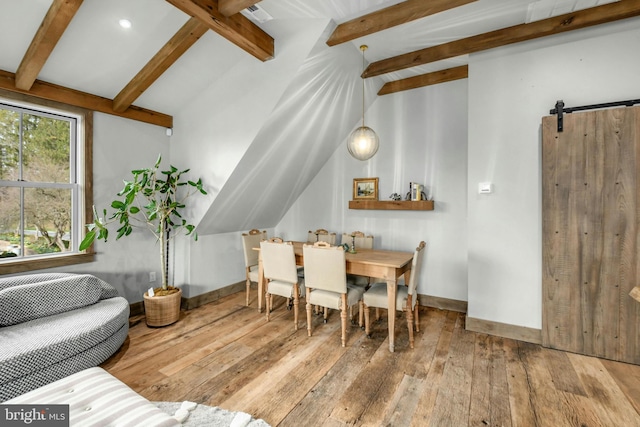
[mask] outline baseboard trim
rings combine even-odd
[[[439,297],[418,294],[418,299],[420,306],[435,308],[457,312],[466,313],[468,304],[467,301],[458,300],[450,299]]]
[[[226,296],[240,291],[244,292],[246,289],[246,281],[241,281],[216,290],[188,298],[183,297],[181,301],[181,310],[190,310],[211,302],[214,302]],[[130,317],[140,315],[144,315],[144,301],[133,303],[130,304]]]
[[[214,302],[228,295],[242,291],[246,291],[246,281],[241,281],[212,291],[189,298],[182,298],[181,309],[190,310],[211,302]]]
[[[144,314],[144,303],[145,302],[141,301],[139,302],[131,303],[130,306],[130,317],[131,317]]]
[[[526,327],[507,324],[480,319],[478,319],[467,316],[466,319],[466,330],[486,334],[500,336],[506,338],[537,344],[542,344],[542,331],[539,329],[535,329]]]

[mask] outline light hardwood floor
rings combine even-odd
[[[420,332],[416,334],[415,349],[408,349],[408,334],[403,312],[396,322],[396,353],[388,352],[385,312],[374,326],[372,338],[367,338],[358,326],[349,326],[347,348],[340,347],[340,321],[338,313],[332,312],[326,325],[318,315],[313,317],[313,337],[306,336],[306,312],[301,304],[299,330],[294,332],[292,312],[285,309],[283,299],[276,298],[270,323],[257,311],[254,291],[252,305],[245,307],[245,293],[241,292],[183,313],[179,322],[168,327],[156,329],[145,326],[143,317],[132,318],[129,336],[122,348],[101,366],[151,401],[191,401],[249,413],[275,426],[342,426],[346,425],[433,426],[640,426],[640,366],[625,364],[543,348],[537,345],[466,331],[463,314],[422,307],[420,313]]]

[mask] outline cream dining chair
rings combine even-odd
[[[346,347],[347,308],[356,304],[360,304],[364,288],[347,285],[345,252],[341,246],[331,246],[326,242],[317,242],[312,245],[306,243],[303,247],[306,295],[307,326],[308,336],[312,335],[311,323],[312,311],[312,305],[320,306],[325,308],[325,323],[327,316],[327,309],[341,310],[341,339],[342,347]],[[360,313],[364,312],[360,308]]]
[[[260,254],[262,258],[263,272],[266,283],[266,313],[267,321],[270,321],[270,315],[273,305],[273,296],[276,295],[289,299],[293,299],[294,323],[295,330],[298,330],[299,297],[304,293],[304,279],[298,277],[293,244],[290,242],[284,242],[279,238],[272,238],[268,240],[260,242]]]
[[[336,244],[336,233],[330,233],[325,229],[318,229],[315,231],[308,230],[308,234],[307,243],[314,243],[318,241],[327,242],[332,246]]]
[[[374,238],[372,235],[366,236],[364,232],[359,231],[355,231],[351,233],[343,233],[341,243],[344,244],[348,244],[350,249],[355,242],[355,249],[361,248],[368,249],[373,249]]]
[[[416,291],[422,263],[425,242],[423,240],[416,249],[414,254],[409,281],[406,286],[402,284],[397,284],[396,295],[396,310],[402,310],[406,312],[407,323],[409,334],[410,347],[414,348],[413,322],[415,318],[416,331],[419,332],[419,305]],[[365,322],[365,334],[370,337],[370,322],[369,307],[388,309],[388,295],[386,282],[374,283],[364,294],[363,299]]]
[[[253,229],[246,233],[242,233],[242,239],[246,272],[246,305],[249,306],[250,296],[250,290],[251,282],[258,282],[258,275],[259,253],[255,248],[259,248],[261,240],[267,240],[267,230],[261,231],[257,229]]]

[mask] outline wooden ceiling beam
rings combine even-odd
[[[218,0],[218,9],[223,15],[228,17],[237,13],[249,7],[254,5],[260,1],[258,0]]]
[[[113,110],[119,113],[123,112],[147,89],[201,37],[209,29],[197,19],[190,18],[181,28],[156,54],[120,92],[114,99],[113,106]]]
[[[191,16],[199,20],[209,28],[220,35],[262,61],[268,60],[274,58],[274,42],[273,38],[263,31],[255,24],[241,14],[235,14],[229,17],[224,16],[218,9],[218,0],[166,0],[171,4]]]
[[[408,0],[403,2],[354,19],[338,25],[327,41],[327,45],[334,46],[349,41],[377,32],[450,9],[474,2],[477,0]]]
[[[16,88],[23,90],[29,90],[35,81],[41,70],[64,32],[84,0],[54,0],[50,7],[23,58],[15,74],[15,80]]]
[[[34,82],[30,90],[25,90],[17,89],[15,85],[15,74],[5,71],[0,70],[0,89],[4,89],[11,92],[24,94],[43,99],[62,103],[91,110],[122,117],[168,128],[173,128],[173,116],[134,106],[129,107],[125,112],[117,112],[113,110],[113,100],[64,87],[38,80]]]
[[[478,52],[502,46],[584,28],[633,17],[640,16],[640,0],[624,0],[582,10],[526,24],[521,24],[427,48],[390,58],[371,63],[363,73],[363,77],[367,78],[462,55]]]
[[[468,78],[468,65],[464,65],[462,66],[446,69],[398,80],[385,83],[378,92],[378,95],[384,95],[431,85]]]

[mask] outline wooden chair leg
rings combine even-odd
[[[347,315],[347,299],[346,294],[342,294],[341,320],[341,324],[342,332],[341,337],[342,347],[346,347],[346,337]]]
[[[409,340],[410,348],[413,349],[414,347],[414,341],[413,320],[413,314],[412,310],[407,310],[407,321],[409,336]]]
[[[380,319],[380,308],[376,307],[376,321],[379,321]]]
[[[324,323],[327,323],[328,319],[328,308],[326,307],[321,308],[323,309]]]
[[[411,307],[411,297],[410,295],[407,301],[406,314],[407,318],[406,319],[408,328],[409,336],[409,340],[410,348],[413,349],[414,347],[414,342],[413,319],[413,311]]]
[[[419,302],[416,296],[416,303],[414,311],[415,324],[416,332],[420,332],[419,327]]]
[[[312,306],[309,301],[310,299],[310,290],[308,287],[306,290],[306,300],[307,324],[308,336],[311,337],[312,333],[311,324],[312,310]]]
[[[363,322],[363,314],[364,316],[363,307],[363,303],[361,299],[358,303],[359,307],[358,309],[359,311],[359,316],[358,323],[360,328],[362,329],[364,325]]]
[[[298,328],[299,306],[299,291],[297,282],[294,286],[294,296],[293,300],[294,316],[294,330],[296,330],[296,332]]]
[[[250,290],[251,282],[248,277],[246,283],[246,306],[249,306],[250,294]]]
[[[363,302],[363,308],[365,320],[365,333],[367,337],[370,337],[370,314],[369,307],[365,304]]]
[[[269,321],[270,319],[271,304],[271,300],[272,296],[267,292],[265,297],[266,313],[266,320]]]

